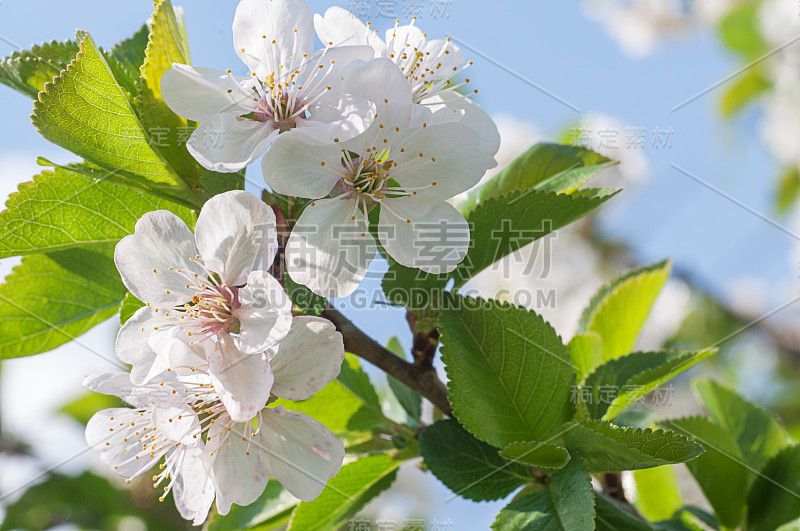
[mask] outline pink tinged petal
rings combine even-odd
[[[381,104],[387,103],[412,104],[412,96],[411,89],[402,71],[391,59],[379,58],[367,62],[363,61],[354,61],[349,63],[342,74],[343,80],[338,86],[339,91],[363,98]]]
[[[341,467],[344,456],[344,447],[342,442],[322,424],[304,414],[285,410],[281,405],[264,411],[260,417],[261,421],[259,429],[263,455],[268,460],[271,473],[292,495],[304,501],[314,500],[322,491],[328,480],[334,477]]]
[[[388,56],[386,44],[381,39],[353,14],[337,5],[328,9],[323,16],[314,14],[314,25],[318,36],[324,45],[344,46],[367,45],[374,49],[375,57]]]
[[[151,457],[151,448],[144,449],[139,441],[142,436],[152,434],[154,425],[146,412],[143,416],[139,410],[126,408],[114,408],[99,411],[88,421],[85,433],[87,442],[89,446],[101,452],[101,461],[115,473],[127,478],[133,478],[151,469],[173,444],[169,442],[162,446],[158,446]],[[164,439],[156,437],[159,444]]]
[[[233,38],[236,53],[248,67],[262,81],[270,74],[279,71],[280,64],[288,71],[293,71],[300,65],[302,53],[311,53],[314,45],[314,32],[312,12],[303,0],[241,0],[237,7],[233,24]]]
[[[239,349],[246,354],[260,354],[269,348],[275,345],[288,334],[292,325],[292,303],[280,283],[273,277],[264,271],[254,271],[247,277],[247,285],[239,290],[239,298],[240,306],[234,314],[240,323],[240,334],[236,339]]]
[[[344,356],[344,349],[342,337],[331,322],[326,319],[304,316],[294,318],[290,333],[269,354],[269,362],[275,376],[272,392],[279,397],[295,401],[308,399],[338,376]]]
[[[143,307],[138,310],[119,330],[116,340],[116,353],[118,358],[125,363],[132,365],[130,380],[137,385],[143,385],[168,368],[168,362],[158,355],[150,346],[151,336],[160,328],[167,328],[152,307]]]
[[[117,245],[115,251],[115,262],[125,285],[139,300],[158,306],[174,306],[190,301],[195,292],[186,287],[186,279],[178,270],[202,274],[203,270],[195,263],[191,261],[197,254],[194,236],[184,222],[173,213],[166,211],[155,211],[144,214],[136,224],[134,234],[124,237]]]
[[[425,192],[444,199],[449,198],[468,189],[477,184],[494,161],[479,150],[481,136],[477,132],[463,124],[450,122],[423,127],[406,142],[402,153],[395,153],[393,158],[397,165],[392,176],[404,187],[420,188],[425,187]]]
[[[209,170],[225,173],[235,172],[244,168],[264,153],[278,134],[272,123],[236,117],[230,114],[221,113],[211,117],[194,131],[187,142],[187,149],[198,162]]]
[[[295,128],[283,135],[303,135],[315,141],[323,143],[335,143],[352,139],[367,130],[375,116],[375,104],[365,99],[350,95],[328,91],[316,99],[309,109],[310,118],[297,118]]]
[[[231,426],[231,431],[227,429],[230,423],[221,420],[211,426],[203,460],[205,469],[210,472],[216,491],[216,503],[218,514],[227,515],[233,503],[245,506],[255,501],[261,494],[269,481],[270,473],[267,462],[262,456],[262,451],[256,438],[250,436],[252,430],[245,424],[238,423]]]
[[[355,214],[353,201],[340,198],[335,198],[313,202],[305,209],[293,230],[287,243],[286,252],[287,271],[295,282],[305,285],[314,292],[325,297],[342,297],[351,294],[362,281],[377,250],[374,239],[370,233],[366,221],[357,215],[355,221],[350,218]]]
[[[246,191],[230,191],[215,196],[206,202],[197,220],[195,231],[197,247],[206,265],[210,270],[220,274],[224,283],[230,286],[237,286],[245,283],[248,275],[253,271],[267,270],[271,266],[277,251],[277,240],[276,219],[273,210],[262,201]]]
[[[470,235],[469,226],[463,216],[450,204],[434,196],[419,194],[418,195],[384,200],[381,206],[379,232],[381,242],[391,257],[404,266],[418,268],[429,273],[438,274],[452,271],[465,257],[469,247]]]
[[[341,162],[341,147],[331,144],[317,144],[305,135],[295,135],[290,131],[279,136],[262,159],[262,172],[266,183],[276,192],[280,194],[315,199],[328,195],[340,178],[339,172],[344,171]]]
[[[151,334],[148,344],[151,350],[156,353],[159,358],[158,366],[163,366],[172,373],[181,376],[189,376],[194,372],[194,368],[203,366],[207,364],[203,350],[188,343],[190,339],[185,331],[178,327],[173,327],[168,329],[160,329]],[[203,338],[203,340],[211,342],[211,339]]]
[[[161,80],[161,89],[163,98],[172,111],[181,116],[193,121],[202,122],[219,113],[228,113],[238,116],[255,111],[258,107],[253,98],[252,82],[247,78],[233,75],[222,71],[179,64],[174,64],[172,69],[165,72]]]
[[[173,497],[177,508],[183,519],[193,520],[193,525],[198,526],[204,522],[213,503],[215,495],[215,489],[210,475],[205,471],[201,458],[203,451],[199,445],[185,449],[184,457],[173,484]]]
[[[263,408],[269,398],[273,380],[273,374],[264,354],[244,354],[234,345],[231,337],[223,337],[221,341],[207,348],[206,355],[209,362],[209,372],[214,388],[218,393],[230,417],[237,422],[243,422],[252,418]]]

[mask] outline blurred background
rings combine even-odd
[[[639,342],[642,349],[661,346],[720,347],[721,352],[677,380],[666,399],[647,406],[666,417],[700,411],[687,384],[692,376],[710,374],[778,413],[795,437],[800,436],[800,302],[800,40],[800,4],[795,0],[591,0],[549,3],[465,0],[376,0],[328,2],[309,1],[315,13],[339,4],[382,29],[414,17],[430,38],[450,36],[473,62],[469,83],[480,91],[476,99],[495,119],[502,137],[500,168],[539,140],[581,144],[622,162],[598,177],[599,184],[625,189],[597,213],[507,258],[463,288],[469,293],[502,298],[540,311],[566,340],[571,337],[583,306],[603,283],[634,266],[672,258],[673,277],[661,295]],[[147,483],[129,488],[106,472],[82,438],[87,417],[105,405],[103,397],[88,395],[80,386],[85,374],[114,369],[113,341],[119,324],[114,318],[77,340],[46,354],[1,362],[0,380],[0,529],[172,529],[185,527],[170,504],[158,505]],[[95,1],[1,0],[0,5],[0,55],[37,43],[73,38],[76,27],[86,29],[106,49],[137,31],[152,12],[149,0],[114,3]],[[478,504],[457,498],[412,461],[403,466],[394,487],[372,502],[358,518],[393,529],[422,522],[425,529],[486,529],[505,500]],[[31,100],[0,85],[0,198],[38,173],[37,155],[63,164],[74,157],[43,140],[30,124]],[[236,1],[193,0],[183,5],[194,65],[243,71],[231,45],[231,25]],[[376,261],[360,295],[335,305],[382,343],[396,335],[407,348],[411,339],[403,311],[382,303],[379,280],[387,264]],[[263,187],[258,164],[249,167],[247,189],[257,195]],[[12,271],[17,259],[0,260],[0,275]],[[687,481],[687,501],[704,504]],[[378,386],[384,385],[381,372],[367,368]]]

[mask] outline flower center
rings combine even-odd
[[[265,122],[273,122],[275,128],[283,132],[287,131],[297,126],[296,120],[300,117],[305,117],[307,109],[300,94],[296,91],[280,90],[273,86],[271,90],[265,83],[264,94],[259,101],[259,105],[260,109],[254,113],[253,118],[255,120]]]

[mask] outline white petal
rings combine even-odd
[[[207,201],[199,214],[195,230],[197,246],[207,268],[220,274],[224,282],[231,286],[237,286],[245,283],[248,275],[253,271],[267,270],[271,266],[277,251],[277,240],[276,219],[273,210],[262,201],[248,192],[236,190],[216,195]]]
[[[246,354],[260,354],[277,343],[287,335],[292,325],[292,302],[278,281],[269,274],[263,271],[254,271],[247,277],[247,285],[239,291],[239,297],[240,307],[234,312],[240,323],[240,334],[237,339],[239,348]]]
[[[200,424],[196,414],[187,406],[182,407],[172,406],[154,408],[152,415],[153,422],[161,433],[172,441],[179,442],[185,444],[192,444],[197,442],[199,438],[200,428]]]
[[[462,124],[466,125],[480,134],[479,148],[487,157],[494,158],[500,146],[500,135],[495,123],[481,106],[467,98],[464,98],[451,93],[443,93],[436,96],[423,100],[426,105],[436,102],[440,102],[449,109],[460,110],[464,111],[463,116],[459,120]],[[437,115],[441,111],[437,111]]]
[[[232,430],[228,431],[226,422],[218,421],[210,428],[204,459],[204,468],[211,473],[216,490],[216,500],[217,510],[220,515],[227,515],[233,503],[244,506],[251,504],[260,496],[269,481],[270,473],[267,462],[262,457],[263,453],[250,435],[251,430],[245,428],[244,424],[239,423],[232,426]]]
[[[226,173],[239,171],[261,156],[278,134],[271,122],[264,122],[242,118],[238,118],[230,114],[220,113],[208,119],[193,132],[187,143],[187,149],[199,163],[209,170]]]
[[[202,122],[219,113],[225,112],[238,116],[252,112],[258,107],[252,99],[252,90],[248,79],[216,70],[179,64],[174,64],[172,69],[166,71],[161,80],[161,89],[163,98],[172,111],[181,116],[193,121]]]
[[[402,71],[391,59],[379,58],[367,62],[359,60],[349,63],[342,74],[343,80],[339,85],[339,91],[354,95],[378,103],[389,103],[408,104],[412,103],[412,96],[410,87]]]
[[[342,442],[322,424],[304,414],[285,410],[282,406],[266,409],[261,415],[260,438],[263,444],[262,450],[269,460],[269,468],[273,476],[294,496],[304,501],[313,500],[322,492],[328,480],[338,473],[344,457],[344,447]]]
[[[279,397],[295,401],[308,399],[338,376],[343,359],[344,349],[342,337],[331,322],[325,319],[306,316],[300,316],[293,319],[291,331],[269,354],[269,362],[275,376],[272,392]]]
[[[115,343],[117,357],[125,363],[132,365],[130,379],[136,385],[144,384],[169,367],[165,359],[160,358],[150,346],[150,338],[156,327],[164,326],[163,320],[153,312],[154,308],[145,306],[139,309],[119,330]]]
[[[158,397],[154,396],[152,388],[132,384],[130,372],[107,372],[88,376],[84,379],[83,386],[94,392],[116,396],[123,400],[127,403],[137,408],[146,408],[155,405],[158,401]]]
[[[368,100],[351,95],[326,91],[309,107],[310,118],[296,118],[296,127],[284,134],[304,135],[319,143],[335,143],[339,141],[345,141],[355,137],[367,130],[375,117],[375,105]]]
[[[280,194],[315,199],[328,195],[340,177],[333,170],[341,167],[341,148],[337,146],[313,143],[306,135],[294,135],[291,131],[279,136],[262,159],[262,172],[266,183],[276,192]]]
[[[314,14],[314,25],[318,36],[323,44],[337,46],[368,45],[374,49],[377,57],[388,55],[386,45],[381,39],[353,14],[337,5],[328,9],[323,16]]]
[[[430,125],[419,130],[404,145],[405,152],[399,153],[397,149],[393,154],[393,159],[398,165],[392,175],[403,187],[427,187],[426,192],[444,199],[449,198],[476,185],[493,161],[479,150],[480,134],[463,124],[450,122]]]
[[[230,338],[223,337],[214,347],[208,347],[205,352],[209,362],[209,371],[214,388],[218,393],[230,416],[235,422],[243,422],[251,419],[263,408],[269,398],[273,380],[273,374],[264,354],[244,354],[235,346]]]
[[[215,489],[210,475],[205,471],[202,461],[202,449],[199,445],[185,449],[182,463],[176,475],[173,485],[173,497],[177,508],[183,518],[193,521],[193,525],[198,526],[205,521],[215,496]]]
[[[374,240],[368,229],[367,223],[362,219],[351,220],[354,210],[354,202],[346,199],[335,198],[315,202],[306,207],[294,228],[287,243],[286,252],[287,271],[295,282],[305,285],[314,292],[325,297],[341,297],[349,295],[356,289],[366,274],[369,264],[374,257],[377,250]]]
[[[303,53],[310,53],[314,45],[314,32],[312,12],[303,0],[241,0],[237,7],[233,24],[233,37],[236,53],[248,67],[260,79],[264,79],[273,72],[278,72],[280,64],[288,71],[295,71]]]
[[[174,306],[190,301],[194,292],[185,288],[185,278],[176,271],[181,269],[195,273],[203,273],[202,269],[190,261],[197,254],[194,236],[184,222],[173,213],[166,211],[147,212],[136,224],[134,234],[124,237],[117,245],[115,251],[115,262],[125,285],[139,300],[158,306]]]
[[[470,235],[469,227],[463,216],[450,204],[434,196],[419,195],[385,200],[381,206],[379,233],[381,242],[391,257],[404,266],[418,268],[429,273],[438,274],[452,271],[463,260],[469,247]]]
[[[152,433],[153,424],[148,414],[141,415],[139,410],[124,408],[113,408],[99,411],[88,421],[85,433],[87,443],[96,450],[101,451],[101,459],[111,470],[120,475],[130,479],[150,470],[167,451],[174,447],[172,443],[156,449],[151,457],[149,446],[145,451],[134,432]]]

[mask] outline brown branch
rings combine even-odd
[[[367,335],[337,310],[329,308],[323,311],[321,315],[331,321],[342,335],[344,340],[345,350],[358,356],[378,367],[427,399],[445,414],[452,417],[452,409],[448,400],[448,392],[446,387],[439,379],[434,368],[430,366],[421,366],[410,363],[397,356]]]

